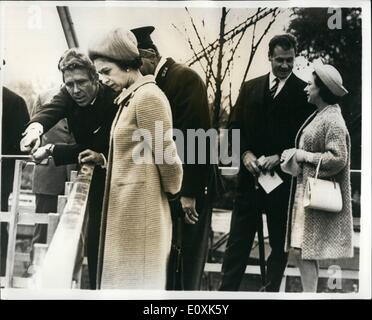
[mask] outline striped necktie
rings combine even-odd
[[[276,92],[278,88],[279,80],[280,79],[276,78],[274,80],[274,85],[271,87],[270,92],[271,97],[274,99],[275,95]]]

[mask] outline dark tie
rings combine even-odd
[[[270,94],[273,99],[274,99],[275,94],[278,88],[279,80],[280,79],[276,78],[274,80],[274,84],[270,90]]]

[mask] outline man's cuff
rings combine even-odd
[[[102,163],[101,168],[106,169],[107,167],[107,161],[103,153],[100,153],[101,157],[102,155],[103,161],[103,165]]]

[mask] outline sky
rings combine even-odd
[[[57,68],[57,64],[60,56],[66,50],[67,46],[54,2],[31,2],[24,3],[6,3],[3,7],[2,32],[1,36],[3,53],[6,63],[3,74],[3,83],[11,87],[16,81],[32,81],[39,91],[61,82],[61,77]],[[152,24],[156,29],[152,36],[154,42],[163,56],[170,56],[179,62],[184,62],[191,58],[192,54],[185,36],[185,27],[192,41],[196,44],[197,40],[190,24],[190,20],[185,8],[175,4],[171,4],[177,7],[159,7],[158,3],[152,6],[140,7],[140,2],[134,2],[127,4],[98,2],[68,3],[80,47],[84,52],[95,38],[99,34],[119,26],[128,29]],[[214,41],[218,37],[221,8],[212,7],[190,7],[189,10],[202,37],[208,43]],[[274,34],[283,33],[289,21],[289,10],[283,9],[281,15],[277,19],[261,44],[253,62],[247,80],[268,72],[271,68],[267,58],[268,41]],[[232,96],[235,101],[248,59],[252,34],[250,29],[244,37],[234,59],[233,68],[230,78],[232,85]],[[228,15],[226,29],[229,30],[254,12],[256,8],[232,8]],[[257,26],[258,35],[262,32],[267,23],[267,19]],[[200,65],[196,64],[192,67],[205,79]]]

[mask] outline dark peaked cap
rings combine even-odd
[[[154,31],[155,27],[151,26],[144,26],[146,27],[142,27],[129,30],[135,35],[135,36],[137,40],[139,49],[146,49],[150,48],[154,45],[152,40],[150,36],[153,31]]]

